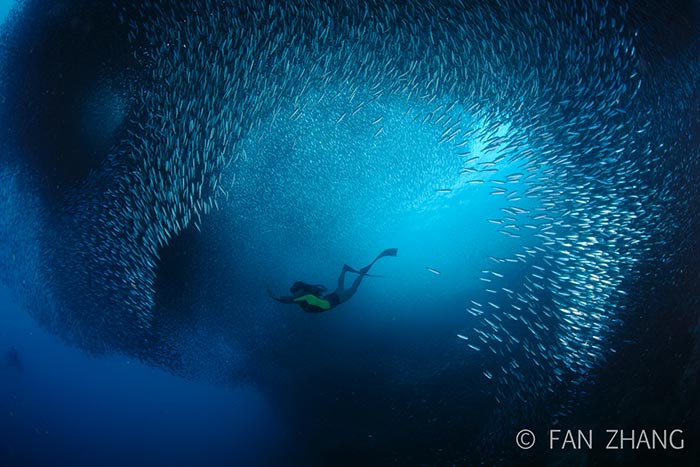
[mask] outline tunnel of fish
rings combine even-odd
[[[451,343],[447,364],[474,378],[489,409],[488,422],[476,430],[483,448],[485,435],[511,417],[564,418],[596,385],[596,376],[623,345],[619,337],[656,311],[649,296],[659,289],[677,291],[676,310],[692,323],[697,292],[700,47],[683,18],[697,16],[697,4],[665,10],[651,2],[559,1],[470,2],[465,0],[412,2],[400,6],[380,1],[148,2],[60,2],[48,10],[29,0],[5,23],[2,52],[4,113],[0,252],[1,278],[38,321],[68,341],[90,352],[123,352],[184,375],[230,383],[244,377],[274,380],[264,369],[291,345],[293,326],[264,296],[267,285],[282,287],[302,274],[331,277],[343,261],[368,261],[375,250],[398,244],[405,271],[400,274],[383,262],[386,287],[399,298],[375,297],[385,316],[425,320],[419,309],[403,315],[411,290],[434,286],[442,294],[420,303],[426,316],[447,306],[459,310],[438,338]],[[459,460],[469,455],[455,448],[444,459]],[[688,365],[700,358],[688,351]],[[392,273],[404,282],[391,286]]]

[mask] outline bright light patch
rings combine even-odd
[[[0,24],[3,24],[6,20],[10,13],[13,8],[18,8],[21,4],[21,0],[0,0]]]

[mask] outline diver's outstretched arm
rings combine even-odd
[[[271,291],[268,287],[267,292],[269,297],[279,302],[287,304],[293,304],[295,303],[294,298],[296,297],[290,296],[286,296],[278,297],[274,296]]]

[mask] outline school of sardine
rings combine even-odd
[[[375,113],[379,102],[403,103],[405,118],[434,131],[437,146],[450,148],[459,164],[456,186],[434,185],[434,197],[485,188],[502,203],[501,216],[487,221],[517,252],[503,257],[490,256],[492,265],[479,276],[488,298],[465,303],[465,325],[458,334],[468,352],[494,354],[482,370],[501,399],[508,393],[526,399],[529,394],[579,384],[615,350],[610,339],[629,300],[642,265],[680,224],[665,209],[681,190],[695,190],[691,173],[697,173],[697,152],[687,156],[690,141],[669,144],[663,132],[689,132],[682,119],[660,125],[663,113],[644,99],[665,85],[645,81],[635,45],[637,34],[626,2],[523,0],[509,2],[431,1],[397,4],[382,1],[330,2],[292,0],[261,2],[217,1],[177,2],[145,0],[119,10],[129,30],[129,44],[146,73],[140,92],[140,114],[132,116],[129,137],[90,184],[110,177],[109,188],[98,196],[76,196],[70,210],[99,219],[81,240],[82,264],[90,264],[91,302],[98,302],[114,316],[100,331],[119,337],[151,326],[158,251],[189,226],[200,228],[208,213],[223,206],[236,188],[235,167],[244,156],[240,140],[276,121],[296,121],[322,103],[337,102],[338,113],[327,117],[339,126],[363,117],[376,139],[385,136],[386,116]],[[676,108],[698,91],[700,80],[677,76],[664,89],[673,89]],[[687,73],[698,78],[697,58],[688,57]]]

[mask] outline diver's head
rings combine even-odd
[[[315,295],[320,297],[326,290],[325,286],[318,284],[308,284],[301,281],[296,281],[290,288],[290,292],[295,295],[298,294],[302,295],[309,294]]]

